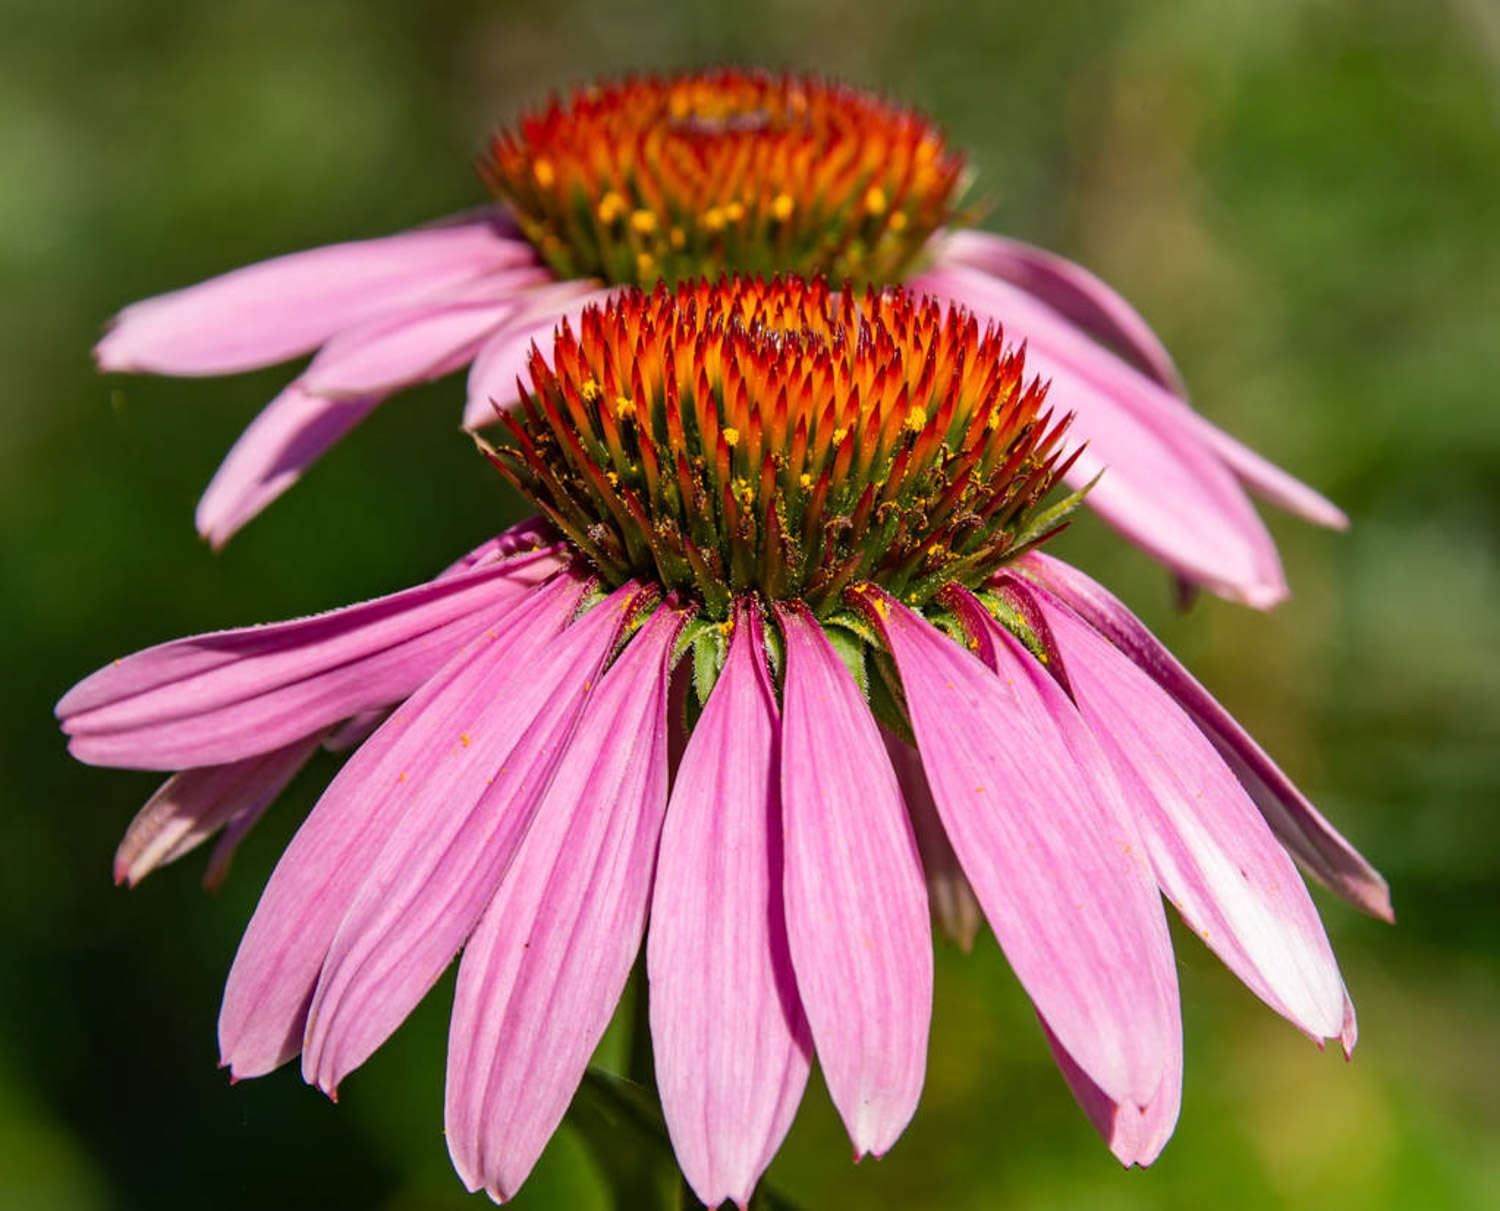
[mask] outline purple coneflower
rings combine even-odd
[[[178,770],[126,835],[117,874],[132,881],[225,824],[230,846],[316,744],[369,733],[312,810],[273,873],[232,965],[219,1024],[223,1060],[237,1078],[265,1074],[301,1053],[304,1076],[330,1093],[389,1036],[463,948],[448,1049],[446,1140],[463,1181],[502,1200],[515,1193],[570,1103],[644,940],[655,1075],[669,1132],[685,1176],[705,1203],[745,1202],[793,1119],[815,1054],[858,1155],[884,1153],[911,1119],[923,1083],[933,976],[929,914],[969,941],[981,911],[1037,1011],[1069,1086],[1124,1164],[1151,1162],[1176,1123],[1182,1076],[1178,994],[1162,894],[1252,990],[1312,1038],[1355,1043],[1352,1010],[1322,926],[1289,855],[1366,912],[1389,916],[1385,884],[1127,610],[1083,575],[1034,549],[1062,520],[1043,500],[1070,460],[1021,359],[968,315],[893,289],[861,298],[817,284],[741,281],[621,294],[531,360],[532,389],[506,421],[513,441],[488,455],[543,513],[416,589],[310,619],[180,640],[119,660],[73,688],[57,708],[75,757],[98,764]]]
[[[901,282],[1004,322],[1012,338],[1028,340],[1030,367],[1052,381],[1053,400],[1076,414],[1075,435],[1089,442],[1067,477],[1075,488],[1110,468],[1088,501],[1115,529],[1191,583],[1261,608],[1283,599],[1287,588],[1274,545],[1240,485],[1319,524],[1343,528],[1347,519],[1333,504],[1213,426],[1189,406],[1172,360],[1145,322],[1118,293],[1076,264],[1020,242],[962,228],[963,161],[928,120],[877,97],[814,79],[729,70],[584,88],[497,136],[480,167],[498,202],[492,207],[396,236],[325,247],[272,260],[124,309],[95,352],[104,369],[188,375],[235,373],[316,352],[310,363],[242,434],[198,505],[198,528],[216,547],[295,481],[316,458],[391,393],[471,363],[464,423],[475,428],[494,421],[494,401],[509,406],[533,341],[618,286],[775,271],[879,285]]]

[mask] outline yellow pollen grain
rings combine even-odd
[[[811,488],[813,481],[811,475],[803,473],[800,477],[799,484],[802,489],[806,490]]]
[[[834,429],[832,433],[832,442],[835,446],[841,444],[849,432],[849,426],[841,426]]]
[[[904,427],[914,433],[919,432],[925,427],[928,418],[925,408],[919,406],[911,408],[904,423]]]
[[[790,195],[784,192],[776,195],[771,204],[771,212],[778,221],[785,221],[791,217],[794,207],[794,201]]]
[[[880,186],[871,186],[864,195],[864,205],[867,212],[873,215],[883,214],[887,208],[888,200],[885,192]]]
[[[635,413],[636,409],[632,399],[627,396],[621,395],[616,397],[614,404],[615,414],[620,417],[632,417]],[[597,387],[594,392],[597,396]]]
[[[580,388],[580,395],[585,402],[592,402],[598,399],[601,394],[601,388],[597,381],[590,377],[584,381]]]
[[[626,203],[619,193],[612,190],[604,195],[597,208],[596,213],[599,221],[604,224],[611,225],[622,215],[626,208]]]
[[[729,222],[738,223],[744,218],[746,211],[745,207],[740,201],[735,201],[728,204],[725,208],[725,217]]]
[[[631,214],[630,223],[635,231],[644,235],[654,232],[657,226],[657,218],[650,210],[638,209]]]
[[[704,226],[711,232],[720,232],[726,224],[723,210],[717,207],[711,207],[703,216]]]
[[[460,738],[461,745],[467,748],[470,744],[470,736],[466,733],[461,733]]]
[[[555,173],[550,160],[543,158],[537,160],[533,166],[533,176],[538,186],[544,189],[550,188],[555,183]]]
[[[892,213],[888,221],[888,228],[893,232],[899,232],[905,229],[909,221],[906,212],[898,210]]]
[[[636,259],[636,263],[638,275],[643,277],[651,273],[655,266],[655,260],[650,254],[643,252],[637,255]]]
[[[681,227],[675,226],[670,229],[669,236],[669,240],[672,248],[680,250],[685,246],[686,238],[684,231]]]
[[[731,427],[727,427],[722,430],[722,435],[725,442],[728,447],[732,448],[736,446],[741,435],[737,429]]]

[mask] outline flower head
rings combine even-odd
[[[937,129],[920,115],[870,94],[814,78],[729,70],[662,78],[646,77],[580,89],[495,136],[480,169],[486,181],[516,217],[522,232],[559,276],[644,285],[724,274],[784,272],[877,282],[898,281],[936,230],[954,218],[963,165]]]
[[[1275,547],[1244,493],[1245,487],[1322,525],[1347,524],[1339,509],[1218,429],[1191,408],[1172,360],[1140,315],[1117,292],[1077,265],[1015,240],[961,229],[962,160],[930,122],[884,99],[817,79],[730,70],[585,87],[497,135],[480,169],[499,200],[491,207],[406,233],[284,256],[125,308],[95,351],[104,369],[192,375],[230,373],[314,353],[311,361],[240,437],[199,503],[198,529],[217,546],[297,480],[318,457],[396,390],[470,366],[465,425],[481,428],[514,403],[535,342],[547,351],[555,325],[627,284],[679,283],[729,272],[822,274],[880,288],[901,283],[1003,324],[1012,339],[1026,340],[1031,370],[1050,381],[1053,403],[1075,416],[1074,433],[1087,442],[1066,477],[1075,489],[1098,479],[1088,507],[1186,581],[1261,608],[1287,593]]]
[[[702,1200],[745,1203],[792,1121],[815,1056],[858,1155],[888,1150],[915,1111],[924,1078],[933,973],[928,904],[959,926],[977,905],[1038,1014],[1067,1083],[1123,1164],[1150,1163],[1176,1123],[1183,1075],[1177,987],[1161,894],[1260,998],[1312,1037],[1354,1045],[1354,1016],[1320,921],[1286,849],[1361,908],[1388,916],[1384,884],[1200,686],[1102,588],[1031,548],[1024,522],[1054,472],[1056,430],[1042,424],[1019,360],[965,316],[884,292],[860,299],[798,282],[736,283],[628,295],[565,335],[499,462],[555,519],[489,543],[427,586],[309,620],[177,641],[115,662],[68,692],[57,709],[76,757],[101,763],[181,770],[139,821],[130,852],[175,856],[223,822],[239,830],[306,748],[339,729],[372,730],[312,810],[273,872],[229,975],[219,1026],[223,1059],[236,1076],[258,1076],[301,1054],[304,1076],[330,1093],[384,1041],[463,949],[449,1039],[445,1132],[456,1169],[471,1188],[510,1198],[563,1116],[644,941],[656,1082],[678,1161]]]

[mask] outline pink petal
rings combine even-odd
[[[56,709],[74,756],[85,762],[132,768],[168,769],[223,764],[280,747],[365,710],[397,701],[409,694],[486,625],[530,590],[538,564],[555,571],[553,552],[539,551],[357,605],[295,621],[219,632],[166,643],[119,660],[82,681],[63,697]]]
[[[512,319],[504,328],[493,334],[475,358],[470,369],[463,425],[474,430],[495,422],[497,408],[506,409],[517,401],[516,380],[529,381],[529,355],[534,342],[548,355],[551,351],[554,332],[563,321],[578,332],[582,310],[591,306],[602,306],[618,291],[597,289],[592,281],[563,282],[548,291],[536,291],[525,313]]]
[[[1120,1162],[1127,1167],[1149,1165],[1157,1158],[1173,1132],[1180,1113],[1183,1077],[1181,1048],[1171,1051],[1160,1087],[1145,1107],[1118,1103],[1107,1096],[1075,1062],[1043,1020],[1044,1032],[1060,1070],[1086,1115]]]
[[[386,310],[463,281],[537,263],[533,252],[495,212],[378,239],[338,244],[284,256],[236,270],[188,288],[135,303],[120,313],[94,351],[101,369],[179,375],[227,374],[269,365],[308,353],[340,330],[368,320]]]
[[[939,251],[939,263],[963,263],[1011,283],[1041,303],[1023,318],[1024,307],[1001,318],[1026,330],[1024,334],[1041,342],[1044,330],[1068,344],[1077,340],[1065,331],[1068,324],[1118,350],[1161,386],[1163,391],[1137,390],[1124,399],[1133,407],[1192,438],[1219,457],[1251,491],[1313,523],[1343,530],[1349,524],[1346,515],[1326,498],[1211,423],[1187,403],[1187,393],[1173,360],[1141,316],[1112,288],[1076,264],[1026,244],[979,232],[954,233]]]
[[[882,727],[882,737],[901,790],[923,865],[930,907],[935,921],[944,934],[967,952],[971,950],[983,918],[980,906],[945,833],[917,750]]]
[[[784,897],[790,949],[802,1001],[828,1088],[858,1154],[884,1154],[912,1118],[922,1088],[932,1001],[932,947],[921,861],[897,780],[874,720],[852,676],[805,606],[777,607],[787,649],[780,753],[785,845]]]
[[[624,987],[643,935],[660,828],[667,801],[667,700],[673,643],[685,617],[663,608],[647,623],[604,677],[508,874],[466,945],[459,973],[448,1046],[445,1137],[456,1168],[471,1191],[486,1186],[497,1201],[508,1200],[519,1189],[567,1108]]]
[[[1124,605],[1090,578],[1064,562],[1033,551],[1018,561],[1014,567],[1052,592],[1119,649],[1178,702],[1219,751],[1252,798],[1276,836],[1318,881],[1359,909],[1387,921],[1394,920],[1387,883],[1324,818],[1253,739]]]
[[[1337,1036],[1342,1028],[1345,994],[1338,968],[1318,915],[1290,859],[1214,748],[1167,693],[1118,650],[1043,589],[1034,595],[1065,657],[1080,710],[1109,759],[1136,812],[1161,888],[1190,926],[1257,995],[1315,1038]]]
[[[305,1078],[330,1093],[389,1037],[446,969],[497,890],[543,799],[641,586],[630,581],[559,635],[536,648],[509,648],[510,660],[444,710],[410,720],[404,751],[446,750],[446,758],[405,783],[406,806],[371,865],[330,946],[308,1015],[302,1067]]]
[[[939,264],[964,264],[1011,283],[1059,313],[1060,317],[1094,338],[1124,354],[1165,389],[1185,398],[1186,390],[1173,359],[1144,318],[1123,296],[1094,274],[1070,260],[1024,242],[980,231],[962,230],[949,234],[938,252]]]
[[[1071,737],[1058,734],[1061,710],[1045,687],[1062,694],[1049,677],[1034,681],[1022,661],[1036,662],[997,643],[993,655],[1001,674],[991,673],[975,656],[880,590],[867,586],[862,602],[895,659],[928,780],[946,831],[999,943],[1029,996],[1083,1069],[1115,1100],[1145,1106],[1156,1092],[1181,1028],[1174,1018],[1175,980],[1164,922],[1149,871],[1114,805],[1100,795],[1110,776],[1101,755],[1080,769],[1085,733],[1080,720]]]
[[[910,287],[930,291],[1004,323],[1011,338],[1027,340],[1027,369],[1053,382],[1048,398],[1056,407],[1074,412],[1073,439],[1089,443],[1066,477],[1070,486],[1081,487],[1106,470],[1087,498],[1089,505],[1124,536],[1171,569],[1227,597],[1263,609],[1286,597],[1286,586],[1275,547],[1258,516],[1228,470],[1181,427],[1136,405],[1137,395],[1166,392],[1123,361],[1092,342],[1018,288],[964,266],[948,266],[913,279]]]
[[[187,854],[238,815],[257,816],[286,786],[318,747],[323,736],[319,732],[271,752],[226,765],[192,769],[174,775],[161,786],[131,822],[113,860],[115,881],[137,885],[147,874]]]
[[[556,548],[559,542],[558,533],[540,517],[533,517],[522,521],[483,543],[443,570],[435,579],[444,579],[480,566],[485,566],[513,556],[549,547]]]
[[[659,1092],[671,1140],[682,1171],[699,1198],[710,1207],[731,1198],[743,1208],[790,1125],[808,1076],[811,1045],[789,954],[782,904],[782,857],[776,696],[766,664],[760,618],[750,609],[741,607],[726,663],[689,740],[674,784],[661,840],[647,947],[651,1027]]]
[[[388,311],[363,324],[341,330],[325,344],[298,381],[307,393],[338,397],[382,396],[417,382],[439,377],[469,362],[494,331],[524,313],[532,289],[553,279],[545,268],[536,266],[507,271],[425,298],[399,310]]]
[[[383,401],[383,394],[335,400],[311,394],[295,381],[270,402],[237,439],[198,503],[195,520],[197,530],[217,551],[228,539],[301,478],[304,471]]]
[[[227,983],[219,1027],[222,1058],[237,1078],[260,1075],[282,1064],[300,1051],[308,1006],[331,941],[386,842],[412,801],[412,788],[429,787],[434,776],[451,765],[457,736],[435,745],[430,741],[435,724],[450,725],[461,708],[477,713],[493,703],[493,680],[520,657],[550,643],[566,624],[584,589],[578,578],[566,575],[529,594],[528,600],[430,676],[420,690],[382,725],[340,772],[297,833],[275,868],[242,941]]]

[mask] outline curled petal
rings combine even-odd
[[[507,645],[504,663],[482,679],[463,674],[467,693],[404,721],[400,712],[386,726],[404,732],[378,766],[388,771],[393,760],[431,750],[444,755],[419,775],[406,769],[405,807],[370,867],[330,946],[308,1015],[303,1058],[304,1077],[330,1093],[392,1033],[447,967],[498,888],[532,822],[640,588],[629,582],[544,646],[533,650]]]
[[[795,605],[777,608],[787,647],[780,754],[785,844],[785,902],[788,934],[798,987],[828,1088],[858,1154],[884,1154],[914,1114],[923,1082],[932,998],[932,949],[921,863],[899,787],[875,722],[852,676],[807,608]]]
[[[477,633],[530,590],[539,564],[555,572],[555,552],[543,549],[354,606],[290,622],[230,630],[169,642],[116,661],[78,684],[55,707],[73,755],[84,762],[134,768],[170,769],[222,764],[275,749],[356,714],[400,700],[415,689]]]
[[[459,972],[448,1044],[445,1135],[455,1166],[470,1189],[487,1188],[498,1201],[516,1193],[566,1110],[624,987],[642,938],[659,833],[667,801],[667,703],[672,647],[684,615],[664,608],[652,618],[605,675],[510,870],[466,945]]]
[[[264,1074],[299,1053],[308,1007],[330,943],[382,848],[412,800],[408,786],[428,786],[434,773],[450,764],[457,737],[431,744],[430,730],[437,721],[449,722],[466,702],[477,711],[492,700],[486,691],[497,670],[513,665],[518,653],[541,649],[564,628],[582,593],[583,582],[566,575],[529,594],[526,601],[443,665],[361,748],[329,786],[278,862],[241,942],[226,987],[218,1026],[222,1059],[237,1078]]]
[[[1053,593],[1153,679],[1177,701],[1219,751],[1244,786],[1276,836],[1317,880],[1356,907],[1382,920],[1393,920],[1388,884],[1327,821],[1255,741],[1124,605],[1090,578],[1063,562],[1033,551],[1017,562],[1015,568]]]
[[[782,898],[782,859],[777,707],[757,615],[742,608],[723,669],[689,738],[673,786],[660,844],[647,948],[652,1041],[663,1112],[679,1165],[696,1194],[709,1207],[731,1198],[743,1208],[790,1125],[807,1080],[812,1047],[788,948]]]
[[[319,732],[276,750],[229,764],[187,770],[173,775],[160,787],[131,822],[113,860],[115,881],[134,886],[151,872],[191,852],[220,829],[239,819],[252,824],[292,779],[324,739]]]
[[[311,352],[337,332],[440,289],[485,275],[536,264],[534,251],[493,211],[384,238],[338,244],[283,256],[226,273],[195,286],[135,303],[120,313],[94,351],[101,369],[179,375],[228,374],[276,363]]]

